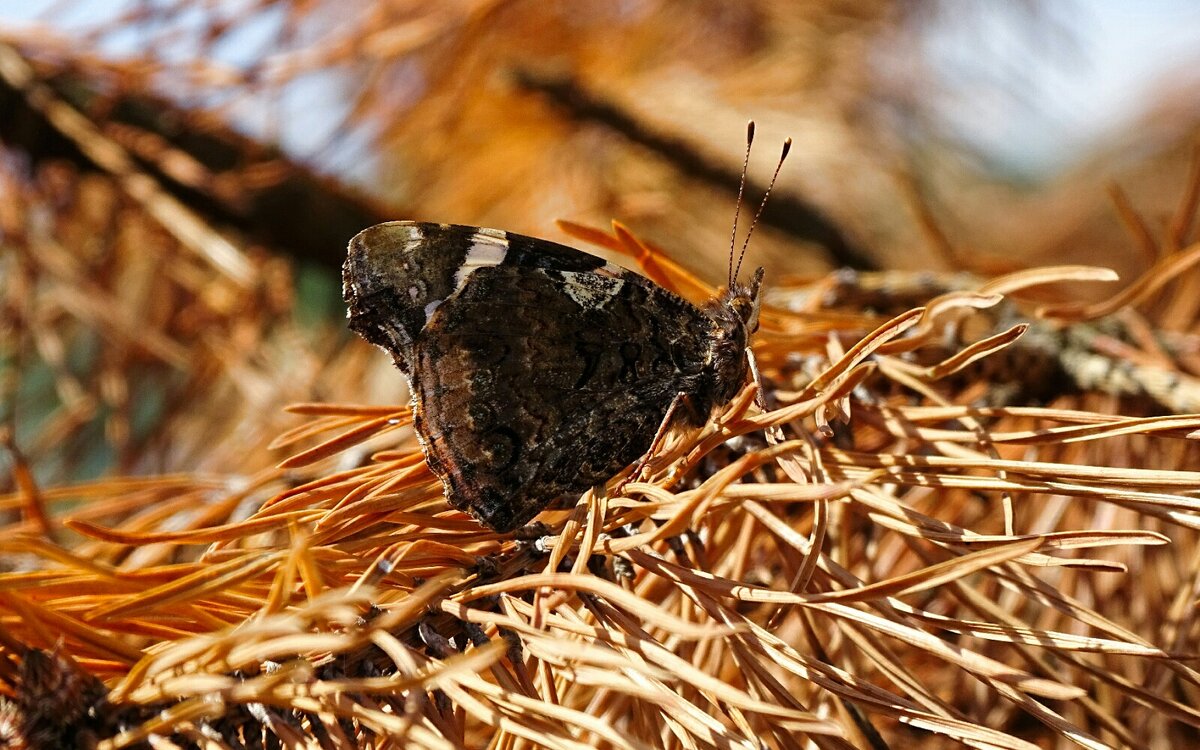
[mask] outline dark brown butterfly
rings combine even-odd
[[[736,283],[731,257],[730,285],[701,308],[638,274],[587,253],[557,243],[493,229],[406,221],[374,225],[351,239],[343,276],[351,329],[388,351],[411,385],[415,429],[431,469],[444,483],[448,500],[499,532],[522,526],[559,496],[575,495],[610,478],[644,454],[667,418],[699,425],[737,393],[746,381],[748,339],[757,327],[762,268],[745,284]]]

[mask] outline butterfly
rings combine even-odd
[[[430,469],[442,480],[448,501],[499,533],[519,528],[559,497],[576,495],[611,478],[645,454],[661,430],[679,422],[700,427],[715,409],[728,403],[747,381],[749,337],[757,330],[763,269],[758,269],[746,284],[738,283],[731,264],[730,283],[704,305],[696,306],[637,273],[566,245],[496,229],[398,220],[367,228],[351,239],[342,274],[350,328],[388,352],[410,383],[415,431]],[[754,127],[748,130],[747,160]]]

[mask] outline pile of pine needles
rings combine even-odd
[[[216,230],[106,132],[88,125],[3,46],[0,73],[92,166],[44,164],[31,179],[0,169],[2,387],[8,484],[0,506],[0,748],[312,748],[747,748],[961,746],[987,748],[1185,746],[1200,737],[1196,599],[1200,576],[1200,350],[1194,221],[1200,166],[1160,238],[1132,211],[1122,213],[1152,267],[1107,297],[1116,275],[1102,267],[1058,266],[979,276],[848,272],[772,278],[754,347],[761,377],[702,429],[672,431],[649,459],[513,534],[495,534],[447,504],[413,437],[408,405],[362,394],[393,393],[399,379],[366,344],[302,321],[286,262]],[[615,223],[611,233],[563,223],[580,245],[625,255],[648,276],[698,302],[715,291],[673,262],[691,247],[658,248]]]
[[[1100,391],[1060,397],[1048,406],[988,402],[1002,373],[981,366],[1007,356],[1021,386],[1037,355],[1064,358],[1068,349],[1017,351],[1036,328],[1118,305],[1128,321],[1139,320],[1129,307],[1199,260],[1200,246],[1176,253],[1112,304],[1042,306],[1029,321],[943,352],[970,325],[1008,305],[1030,287],[1112,280],[1101,268],[1049,268],[996,278],[886,319],[825,304],[849,293],[844,276],[778,289],[754,344],[770,409],[756,409],[753,385],[704,429],[673,433],[639,476],[621,475],[517,535],[491,533],[446,504],[412,437],[409,408],[309,403],[290,407],[302,420],[270,445],[288,456],[253,473],[105,479],[44,489],[28,481],[0,504],[20,517],[6,525],[0,545],[7,559],[28,561],[0,575],[0,625],[9,728],[48,723],[95,737],[97,746],[307,747],[314,737],[328,747],[504,747],[520,738],[548,747],[745,746],[855,746],[923,731],[982,747],[1036,747],[1021,737],[1055,735],[1092,747],[1135,743],[1134,719],[1183,731],[1200,723],[1193,701],[1193,608],[1200,480],[1193,441],[1200,415],[1127,416],[1085,407]],[[709,292],[619,227],[614,235],[575,231],[640,254],[643,268],[687,292]],[[1157,348],[1113,361],[1113,371],[1170,371]]]

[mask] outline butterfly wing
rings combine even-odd
[[[676,393],[696,390],[709,365],[713,323],[702,311],[636,274],[585,253],[554,243],[492,230],[424,224],[396,223],[373,228],[352,241],[345,274],[353,328],[391,352],[413,387],[415,425],[431,469],[444,481],[449,500],[501,532],[522,525],[558,496],[577,493],[614,475],[645,452]]]

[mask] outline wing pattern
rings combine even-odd
[[[449,501],[501,532],[521,526],[557,497],[578,493],[611,477],[646,451],[676,394],[710,394],[715,344],[723,332],[713,316],[634,273],[572,248],[497,230],[395,221],[366,230],[352,241],[344,275],[352,329],[389,351],[412,385],[415,426],[431,469],[443,480]],[[712,403],[698,404],[705,417]]]

